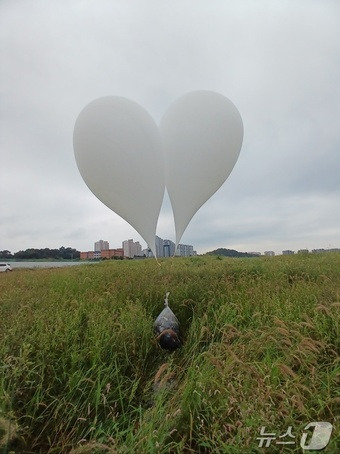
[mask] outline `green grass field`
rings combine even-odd
[[[336,422],[340,399],[336,393],[339,375],[338,354],[338,326],[340,306],[340,255],[327,253],[248,259],[234,259],[206,256],[163,260],[160,267],[155,260],[135,261],[109,261],[98,264],[58,269],[17,270],[0,276],[0,453],[33,453],[232,453],[301,452],[300,439],[306,425],[314,421],[327,421],[334,425],[330,443],[323,452],[336,454],[339,441]],[[169,303],[181,323],[182,348],[171,355],[160,349],[153,336],[153,321],[163,308],[163,296],[170,291]],[[261,426],[278,437],[268,448],[258,446]],[[295,439],[288,437],[283,441],[294,441],[294,445],[283,446],[276,443],[290,425]]]

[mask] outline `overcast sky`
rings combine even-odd
[[[93,99],[108,95],[124,96],[142,105],[158,123],[169,105],[178,97],[192,90],[212,90],[227,96],[237,107],[244,122],[244,140],[239,159],[227,181],[195,215],[182,238],[183,243],[192,244],[199,254],[220,247],[249,251],[273,250],[278,253],[285,249],[340,247],[340,2],[335,0],[135,0],[0,0],[0,158],[0,189],[1,193],[0,250],[7,249],[13,252],[31,247],[35,248],[69,246],[81,250],[92,250],[94,242],[100,239],[108,240],[111,248],[120,247],[123,240],[130,238],[145,243],[133,228],[99,201],[84,184],[75,162],[72,140],[74,124],[79,112]],[[167,200],[160,214],[157,235],[174,240],[174,228],[170,206]]]

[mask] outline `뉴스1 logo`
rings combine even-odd
[[[308,437],[308,433],[304,432],[302,435],[300,443],[301,448],[305,450],[320,450],[324,448],[328,445],[331,435],[333,427],[331,423],[327,422],[310,422],[305,428],[305,430],[310,429],[308,428],[314,427],[314,431],[311,439],[305,444]]]
[[[300,441],[300,447],[304,450],[322,450],[328,445],[331,435],[333,427],[331,423],[327,422],[310,422],[304,429],[305,431],[313,427],[313,432],[311,438],[309,432],[303,432]],[[260,441],[259,442],[258,446],[268,448],[273,441],[277,445],[296,445],[295,436],[292,430],[292,426],[289,426],[286,432],[282,435],[276,436],[276,433],[265,433],[266,428],[262,425],[260,432],[260,436],[255,439]]]

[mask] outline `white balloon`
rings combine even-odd
[[[156,257],[155,238],[156,228],[165,188],[164,160],[159,129],[150,115],[138,104],[126,98],[115,96],[107,96],[93,101],[82,110],[75,123],[73,141],[76,163],[85,182],[98,199],[133,226],[138,233],[142,236]]]
[[[160,130],[163,142],[166,167],[166,185],[170,198],[173,211],[176,231],[176,243],[177,245],[190,221],[199,208],[211,197],[229,176],[238,158],[242,144],[243,136],[243,124],[240,114],[232,102],[220,94],[209,91],[196,91],[184,95],[174,102],[165,113],[160,124]]]

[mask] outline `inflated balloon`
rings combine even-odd
[[[228,177],[237,161],[242,144],[243,136],[243,124],[240,114],[232,102],[225,97],[217,93],[209,91],[197,91],[186,94],[173,103],[162,118],[160,128],[165,155],[166,169],[166,184],[173,210],[176,232],[176,243],[177,245],[190,221],[199,208],[212,196]]]
[[[93,101],[82,110],[75,123],[73,141],[76,163],[85,182],[98,199],[133,226],[151,248],[156,258],[155,238],[156,228],[165,188],[164,160],[159,129],[150,115],[138,104],[126,98],[115,96],[108,96]]]

